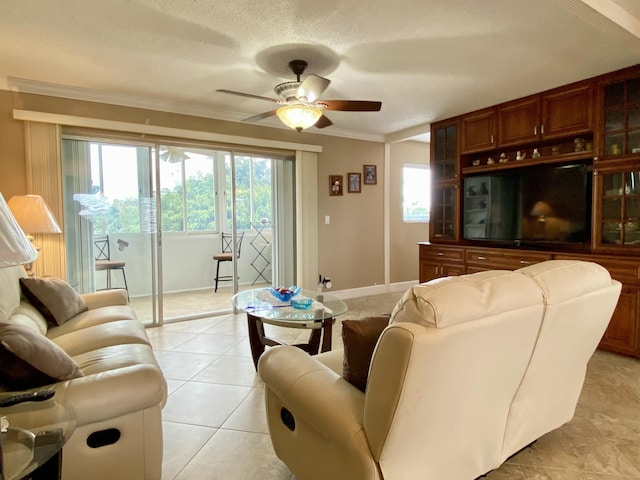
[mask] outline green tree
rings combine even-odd
[[[160,192],[162,215],[162,230],[166,232],[201,231],[215,231],[219,228],[217,224],[216,213],[215,179],[213,173],[198,173],[187,178],[184,185],[180,184],[172,188],[162,188]],[[259,221],[263,218],[272,219],[272,207],[271,160],[258,157],[240,157],[236,157],[236,214],[238,230],[250,230],[250,221]],[[123,200],[115,200],[111,210],[105,217],[95,222],[94,230],[96,234],[135,233],[140,232],[140,208],[137,198],[127,198]],[[231,193],[231,182],[230,161],[225,161],[225,191]],[[231,197],[228,193],[226,197],[227,205],[227,224],[231,226]],[[186,218],[183,198],[186,190]]]

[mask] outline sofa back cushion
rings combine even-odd
[[[48,334],[48,323],[42,314],[32,305],[23,299],[15,313],[8,321],[10,323],[14,323],[14,319],[18,314],[26,323],[26,319],[31,321],[35,329],[44,335]]]
[[[17,310],[20,302],[20,290],[19,279],[25,276],[26,274],[22,266],[16,266],[14,267],[0,268],[0,322],[5,321],[10,318],[13,313]]]
[[[544,434],[568,421],[573,417],[585,377],[587,365],[609,322],[617,302],[621,288],[620,283],[611,279],[606,269],[592,262],[554,260],[519,269],[520,273],[534,280],[542,291],[546,302],[545,314],[535,350],[520,387],[514,399],[506,430],[503,455],[505,459]]]
[[[542,298],[539,289],[525,276],[508,271],[487,271],[468,275],[441,278],[412,287],[404,294],[396,305],[392,314],[391,323],[402,322],[418,323],[427,327],[444,328],[485,318],[518,309]]]

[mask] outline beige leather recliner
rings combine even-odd
[[[313,357],[291,346],[273,347],[260,358],[259,372],[265,383],[265,396],[269,430],[276,454],[300,480],[353,480],[378,479],[471,480],[501,465],[510,456],[544,434],[568,422],[574,414],[588,362],[606,328],[618,299],[621,286],[598,264],[575,261],[548,261],[516,271],[491,271],[436,280],[410,288],[395,307],[389,325],[379,338],[372,360],[365,394],[341,378],[341,350]]]

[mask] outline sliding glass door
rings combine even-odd
[[[170,145],[159,145],[159,168],[162,244],[161,250],[162,302],[163,318],[168,321],[232,311],[230,297],[239,290],[269,285],[278,281],[294,283],[295,261],[294,237],[294,197],[293,181],[286,186],[281,183],[292,179],[294,174],[293,159],[269,155],[242,153],[232,150]],[[292,255],[276,255],[281,243]],[[225,259],[220,259],[220,254],[231,249],[236,249]],[[223,242],[223,235],[232,239]]]
[[[119,144],[68,138],[62,140],[62,163],[65,222],[64,228],[67,260],[67,279],[76,290],[83,293],[113,288],[126,288],[127,292],[139,318],[146,324],[156,324],[160,321],[157,303],[157,234],[155,186],[151,145]]]
[[[127,287],[131,303],[142,321],[150,325],[231,311],[231,295],[240,290],[273,284],[295,284],[295,163],[291,157],[190,145],[157,143],[133,144],[67,137],[63,141],[63,167],[68,278],[78,291],[88,292],[105,288]],[[223,261],[216,259],[225,248],[222,239],[223,234],[233,235],[236,252]]]

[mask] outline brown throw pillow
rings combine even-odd
[[[82,371],[71,357],[57,345],[43,335],[23,325],[4,323],[0,323],[0,383],[10,390],[21,390],[39,387],[74,378],[83,376]]]
[[[376,344],[381,333],[389,324],[390,314],[378,317],[370,317],[359,320],[346,320],[342,322],[342,335],[344,348],[343,371],[343,377],[349,382],[364,392],[365,391],[371,359]]]
[[[22,292],[29,301],[45,318],[52,326],[61,325],[78,314],[88,310],[88,307],[78,293],[65,281],[55,277],[42,277],[38,278],[21,278],[20,281]]]

